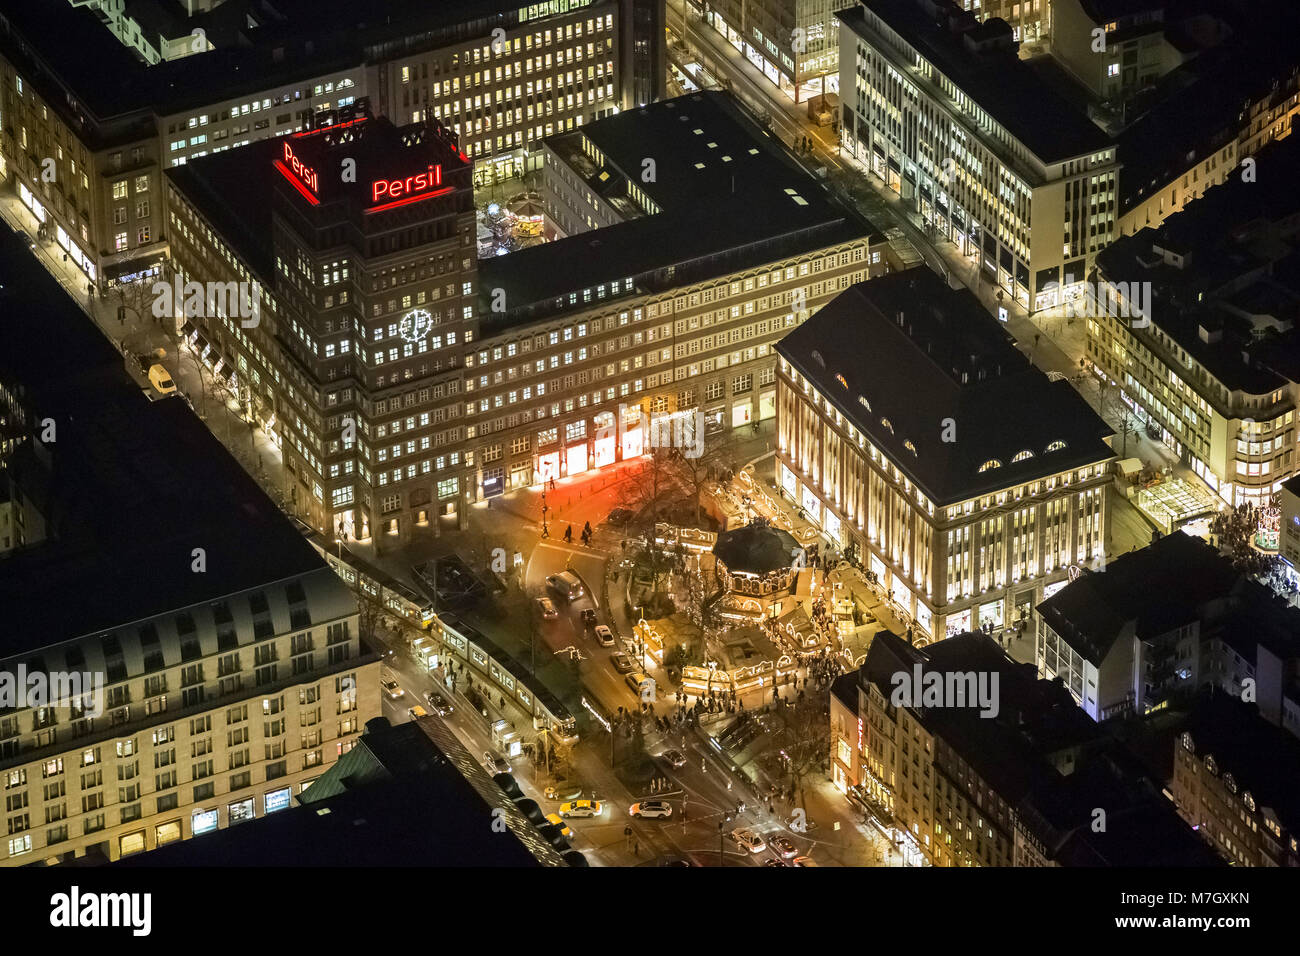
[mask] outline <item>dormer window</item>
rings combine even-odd
[[[1019,452],[1013,457],[1012,462],[1014,463],[1029,459],[1034,457],[1034,453],[1030,450],[1026,449]]]
[[[848,386],[846,380],[842,374],[836,374],[835,378],[841,386],[847,390]]]
[[[1045,449],[1045,453],[1050,453],[1059,450],[1064,450],[1067,446],[1065,442],[1060,440],[1056,440],[1049,444]]]
[[[857,399],[860,404],[870,412],[871,411],[871,407],[867,399],[863,396],[859,395]]]
[[[894,433],[894,428],[891,421],[887,418],[882,417],[880,420],[881,425],[886,429],[892,434]]]
[[[992,469],[1001,467],[1002,463],[996,459],[990,459],[985,462],[979,467],[978,472],[982,473]]]
[[[812,358],[820,367],[825,368],[825,360],[819,351],[814,350],[810,353]]]
[[[915,456],[918,454],[915,445],[909,440],[905,440],[904,447],[908,450]]]

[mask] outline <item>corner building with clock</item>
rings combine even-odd
[[[195,161],[166,173],[174,269],[185,281],[261,283],[261,322],[250,329],[231,316],[176,316],[179,331],[280,446],[299,512],[319,529],[389,550],[466,514],[468,504],[521,488],[576,475],[647,452],[649,415],[701,413],[710,436],[776,415],[776,341],[845,288],[885,271],[883,236],[868,221],[833,198],[726,93],[697,93],[609,117],[547,141],[544,192],[558,240],[477,263],[471,167],[452,134],[433,120],[399,128],[361,113],[329,115],[321,128]]]
[[[182,334],[257,421],[272,434],[296,483],[289,494],[318,527],[361,539],[405,525],[435,522],[439,479],[453,481],[460,450],[460,371],[462,346],[476,339],[476,261],[470,164],[449,132],[435,122],[395,128],[388,120],[358,113],[335,115],[333,125],[249,146],[168,171],[168,215],[174,233],[172,268],[188,282],[258,281],[262,291],[261,317],[255,328],[227,315],[177,316]]]

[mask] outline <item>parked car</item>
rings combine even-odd
[[[632,511],[622,508],[616,508],[609,513],[606,520],[609,525],[616,527],[621,527],[627,524],[634,516]]]
[[[664,752],[661,756],[672,768],[677,769],[685,766],[686,758],[679,750],[671,749]]]
[[[618,673],[623,674],[629,673],[635,669],[635,664],[627,654],[620,652],[615,652],[610,658],[613,666]]]
[[[767,845],[763,838],[748,828],[736,828],[729,835],[731,840],[740,847],[754,854],[760,853],[766,849]]]
[[[672,816],[672,805],[668,801],[654,800],[652,801],[644,801],[632,804],[629,809],[629,815],[633,817],[646,818],[668,818]]]
[[[792,861],[792,865],[798,867],[817,867],[818,865],[811,857],[805,856],[794,857]]]
[[[408,714],[412,720],[418,720],[428,715],[424,708],[418,705],[416,705],[408,709]]]
[[[394,679],[389,678],[381,680],[381,687],[384,691],[387,697],[391,699],[398,699],[404,696],[405,692]]]
[[[154,388],[162,395],[167,395],[178,391],[170,375],[162,365],[154,363],[148,370],[147,377]]]
[[[545,581],[548,587],[564,600],[572,601],[584,595],[585,590],[580,579],[572,571],[565,571],[548,576]]]
[[[589,800],[579,800],[560,805],[559,816],[563,818],[588,818],[598,816],[603,813],[603,806],[599,801]]]
[[[545,619],[549,620],[558,618],[558,613],[552,601],[546,597],[540,597],[536,599],[536,605],[541,616]]]
[[[766,867],[788,867],[789,865],[784,860],[775,858],[767,858],[762,865]]]
[[[484,765],[490,774],[505,773],[511,773],[511,769],[510,765],[506,759],[498,753],[491,751],[485,751],[483,755],[484,759]]]
[[[615,642],[613,635],[609,627],[605,625],[599,624],[594,627],[594,635],[596,639],[601,646],[613,646]]]
[[[778,834],[772,838],[770,842],[770,848],[783,859],[791,859],[798,855],[798,851],[794,844],[787,838]]]
[[[435,713],[444,717],[453,712],[454,708],[442,695],[436,692],[430,692],[426,694],[426,700]]]
[[[590,630],[594,629],[598,623],[597,615],[595,610],[591,608],[581,610],[580,617],[585,629]]]

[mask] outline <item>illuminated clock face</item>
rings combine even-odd
[[[414,309],[403,316],[400,322],[400,333],[403,339],[413,343],[424,339],[432,327],[433,321],[430,313],[422,309]]]

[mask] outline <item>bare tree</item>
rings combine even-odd
[[[704,439],[702,454],[690,457],[683,452],[669,458],[668,466],[674,478],[692,492],[694,504],[694,522],[699,523],[703,509],[702,503],[705,490],[717,472],[736,466],[736,455],[739,445],[739,439],[734,431],[725,433],[712,440]]]

